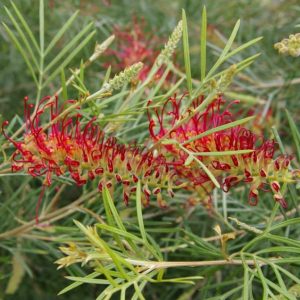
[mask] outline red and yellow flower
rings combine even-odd
[[[218,180],[224,191],[227,192],[241,181],[250,185],[249,200],[250,205],[256,205],[258,201],[259,190],[269,187],[273,194],[274,200],[280,203],[282,207],[287,207],[286,201],[280,191],[281,184],[293,182],[299,175],[299,171],[293,171],[289,169],[291,156],[279,156],[274,159],[275,145],[274,140],[264,140],[250,130],[242,126],[236,126],[204,135],[205,131],[236,121],[230,110],[231,106],[239,102],[235,101],[228,104],[219,94],[201,113],[194,113],[195,109],[202,103],[203,97],[196,98],[183,115],[182,108],[185,97],[178,98],[175,96],[168,99],[161,108],[154,108],[155,117],[149,112],[149,131],[154,143],[158,143],[163,138],[175,140],[182,145],[207,167]],[[189,180],[190,189],[201,191],[201,196],[206,201],[214,187],[210,178],[196,161],[186,164],[189,154],[171,143],[171,145],[161,145],[159,150],[165,153],[172,153],[170,159],[178,176]],[[236,151],[250,149],[249,153],[218,156],[215,152]],[[183,118],[187,118],[187,122],[181,122]],[[192,138],[201,134],[199,138]],[[180,122],[180,126],[176,125]]]
[[[78,107],[77,112],[71,115],[67,114],[62,118],[58,117],[62,111],[58,106],[57,96],[53,101],[51,97],[44,97],[40,102],[36,112],[31,119],[33,106],[27,102],[29,98],[25,97],[24,101],[26,130],[22,141],[13,141],[5,132],[4,127],[8,125],[7,121],[3,123],[3,132],[7,139],[12,142],[16,149],[12,155],[12,171],[17,172],[22,170],[34,177],[45,176],[43,184],[48,187],[52,182],[52,176],[69,175],[79,186],[84,185],[87,181],[98,180],[98,188],[101,192],[104,186],[118,185],[123,187],[123,195],[125,203],[129,201],[130,193],[136,191],[136,182],[140,179],[143,186],[143,194],[145,203],[149,202],[151,193],[155,196],[161,206],[165,205],[161,195],[161,189],[167,188],[171,194],[175,174],[169,167],[163,155],[156,155],[135,145],[130,146],[118,143],[116,138],[112,137],[107,138],[96,123],[96,117],[84,123]],[[50,127],[45,131],[41,124],[41,118],[50,110]],[[76,100],[68,100],[67,103],[74,103]]]

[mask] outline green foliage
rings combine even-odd
[[[45,49],[44,15],[44,1],[40,0],[39,19],[40,23],[39,28],[39,45],[25,18],[15,4],[11,2],[12,9],[10,10],[5,7],[6,12],[15,30],[19,33],[19,38],[4,22],[3,25],[8,34],[17,48],[19,50],[29,69],[32,77],[36,85],[37,95],[36,99],[39,100],[43,91],[62,71],[87,44],[95,34],[95,31],[91,31],[93,23],[90,23],[83,28],[70,42],[66,43],[58,54],[48,62],[47,61],[50,52],[68,30],[78,15],[78,12],[75,12],[60,30],[56,34]]]
[[[0,62],[2,69],[0,76],[4,88],[0,90],[1,111],[5,117],[19,106],[19,99],[28,94],[37,101],[44,95],[62,94],[62,101],[72,97],[78,98],[84,106],[81,112],[87,122],[94,116],[105,131],[125,143],[133,140],[144,144],[149,124],[146,119],[147,99],[153,99],[151,107],[160,107],[168,97],[179,91],[189,91],[191,96],[183,106],[182,118],[173,129],[188,121],[194,114],[186,114],[190,100],[199,95],[207,95],[204,100],[192,113],[202,112],[219,92],[232,99],[240,99],[243,105],[261,114],[260,124],[266,122],[266,113],[270,105],[275,114],[272,133],[282,153],[294,153],[297,158],[292,168],[299,168],[300,152],[300,134],[296,112],[299,108],[298,94],[299,72],[295,59],[278,56],[272,48],[273,43],[292,30],[291,20],[297,23],[297,15],[287,15],[288,10],[294,13],[300,8],[296,0],[278,4],[275,13],[270,1],[241,1],[238,5],[227,1],[207,2],[201,13],[199,4],[192,1],[175,1],[171,4],[160,1],[121,1],[108,7],[98,1],[84,1],[80,11],[75,9],[77,2],[59,3],[50,11],[48,3],[41,0],[38,7],[17,1],[5,2],[5,7],[0,13],[3,20],[0,51],[7,62],[10,50],[12,57],[9,64]],[[213,211],[209,212],[199,206],[189,206],[189,192],[180,189],[174,198],[169,200],[167,208],[161,209],[153,200],[148,208],[142,208],[140,180],[135,195],[126,208],[122,201],[121,189],[104,189],[100,201],[96,183],[92,182],[82,188],[74,187],[73,181],[65,177],[55,178],[52,186],[47,190],[39,213],[40,225],[35,225],[34,214],[42,180],[29,178],[26,174],[15,174],[10,171],[10,147],[0,135],[1,152],[0,179],[1,198],[0,205],[0,262],[0,298],[8,298],[4,293],[12,293],[13,299],[109,299],[115,297],[122,299],[268,299],[299,299],[300,273],[299,187],[290,185],[283,188],[289,203],[289,210],[279,212],[279,204],[274,205],[269,193],[265,193],[257,207],[250,207],[245,202],[246,190],[243,186],[227,194],[216,188],[212,197]],[[138,16],[143,15],[150,26],[164,37],[156,61],[144,82],[135,84],[133,78],[141,64],[129,69],[131,73],[121,72],[115,78],[116,86],[112,92],[111,68],[104,67],[105,51],[113,41],[113,24],[125,25],[131,17],[123,9],[133,6]],[[238,121],[219,126],[191,138],[188,142],[215,132],[243,124],[251,127],[254,118],[242,115]],[[11,135],[25,123],[17,114],[11,121],[6,131]],[[214,156],[250,153],[249,150],[210,152]],[[164,138],[161,143],[175,146],[187,151],[183,144]],[[218,183],[211,171],[198,159],[199,167],[203,167],[218,188]],[[188,152],[187,165],[197,159],[195,152]],[[64,268],[58,272],[52,264],[56,259]],[[182,21],[170,18],[182,9]],[[170,87],[164,86],[167,77],[176,78]],[[88,45],[95,43],[96,39],[105,40],[93,49]],[[162,74],[160,80],[153,82],[158,69]],[[243,23],[231,23],[240,15]],[[7,45],[14,45],[20,55],[11,50]],[[76,104],[66,111],[62,117],[76,108]],[[270,17],[274,18],[274,24],[265,24]],[[175,51],[177,59],[175,64],[171,58]],[[64,276],[73,283],[66,287],[68,280],[62,280]],[[259,57],[258,48],[262,54],[257,63],[253,63]],[[53,33],[55,22],[59,29]],[[58,246],[66,254],[63,258]],[[156,145],[145,145],[151,149]],[[216,234],[215,225],[220,226]]]

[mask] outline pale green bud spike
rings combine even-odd
[[[294,57],[296,57],[300,56],[300,33],[296,33],[298,34],[291,34],[288,39],[286,38],[279,42],[274,45],[274,48],[277,49],[280,54],[285,54],[290,55]]]
[[[121,72],[116,75],[103,86],[104,89],[111,90],[116,90],[121,88],[126,84],[136,77],[142,68],[143,67],[143,63],[139,62],[135,64],[134,64],[131,66],[127,68],[126,68]]]
[[[161,64],[166,61],[171,57],[175,50],[177,46],[177,45],[181,39],[183,30],[182,21],[179,21],[178,25],[176,27],[172,33],[167,43],[166,43],[164,48],[159,55],[157,59],[157,63],[160,64]]]
[[[112,34],[110,37],[105,40],[105,41],[100,44],[96,44],[95,49],[93,54],[90,58],[89,61],[92,62],[98,58],[102,53],[106,51],[115,38],[114,34],[113,36]]]

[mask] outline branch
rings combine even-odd
[[[197,267],[212,266],[233,265],[242,265],[246,263],[249,266],[253,266],[257,265],[256,261],[254,260],[225,260],[203,261],[181,261],[165,262],[147,261],[143,261],[130,259],[126,259],[126,261],[127,261],[133,265],[137,266],[141,266],[153,269],[162,269],[178,267]],[[259,265],[263,265],[265,263],[263,263]]]

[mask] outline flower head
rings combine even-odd
[[[160,205],[164,205],[161,195],[161,189],[166,188],[172,191],[174,174],[169,168],[163,155],[153,155],[153,153],[134,145],[129,146],[118,143],[115,137],[107,138],[96,123],[96,117],[85,123],[79,111],[80,105],[73,115],[68,114],[60,118],[63,108],[58,108],[58,98],[45,97],[41,100],[37,109],[30,119],[34,105],[28,104],[28,98],[24,97],[24,109],[26,129],[23,139],[19,141],[12,140],[5,132],[4,127],[8,125],[7,121],[3,123],[3,132],[7,139],[12,142],[16,149],[12,156],[12,171],[17,172],[23,170],[34,177],[45,175],[43,185],[48,186],[52,183],[52,176],[69,175],[79,186],[87,183],[87,181],[98,180],[98,188],[101,192],[104,186],[110,188],[113,184],[123,186],[123,196],[126,204],[129,199],[130,193],[135,191],[137,181],[142,180],[144,201],[148,203],[151,193],[158,199]],[[50,110],[50,127],[45,131],[41,124],[41,118],[48,115]],[[77,102],[74,100],[68,100],[66,104]]]
[[[134,19],[130,29],[124,30],[120,29],[119,27],[115,27],[114,34],[116,36],[117,46],[117,50],[108,50],[108,54],[113,56],[117,59],[117,63],[113,64],[113,68],[116,71],[122,70],[131,65],[137,62],[143,62],[144,66],[138,76],[138,80],[144,81],[147,77],[150,70],[155,61],[158,54],[157,47],[158,37],[154,35],[154,36],[147,35],[145,32],[145,23],[138,23],[137,19]]]
[[[295,179],[296,173],[289,170],[290,156],[280,156],[274,160],[275,144],[273,140],[264,140],[258,135],[240,125],[206,134],[207,131],[234,121],[234,117],[231,111],[231,106],[239,102],[235,101],[228,104],[220,94],[205,108],[203,112],[195,113],[195,109],[203,102],[203,97],[196,98],[183,115],[182,108],[184,100],[184,96],[179,99],[175,96],[168,99],[160,109],[154,107],[155,117],[152,116],[149,109],[149,131],[153,141],[157,143],[163,138],[175,140],[182,145],[206,166],[220,182],[224,191],[228,192],[230,188],[241,182],[250,184],[249,203],[256,206],[258,199],[259,190],[268,186],[273,193],[275,201],[286,207],[286,203],[280,192],[280,182],[291,182]],[[171,154],[171,160],[179,178],[188,178],[194,189],[202,188],[208,195],[214,187],[209,177],[196,161],[186,164],[189,154],[173,144],[161,146]],[[249,149],[249,153],[224,155],[220,156],[217,152],[236,151]],[[180,122],[185,118],[187,122]]]

